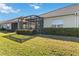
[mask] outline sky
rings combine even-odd
[[[64,7],[69,5],[72,3],[5,3],[7,4],[3,3],[0,3],[0,21],[13,19],[14,18],[22,16],[36,15],[38,15],[49,12],[50,11],[56,10],[56,9]]]

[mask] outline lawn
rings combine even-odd
[[[16,35],[18,34],[12,33],[7,33],[7,34],[0,32],[0,55],[3,56],[55,56],[56,54],[56,56],[60,55],[58,56],[63,55],[79,55],[79,43],[77,42],[66,41],[53,39],[54,38],[49,38],[37,35],[30,39],[25,41],[26,42],[21,43],[14,41],[10,39],[3,37],[9,35],[14,35],[15,34],[15,37],[22,38],[23,36],[25,38],[29,36],[26,36],[26,37],[22,35]]]

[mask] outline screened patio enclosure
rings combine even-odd
[[[23,30],[21,29],[26,30],[36,30],[37,32],[41,32],[43,28],[43,18],[35,15],[31,15],[31,16],[24,17],[20,17],[18,20],[18,30]]]

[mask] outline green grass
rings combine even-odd
[[[58,40],[51,38],[42,37],[37,35],[37,36],[33,38],[22,43],[19,43],[6,38],[3,36],[15,34],[15,36],[18,36],[14,33],[6,33],[8,34],[2,33],[0,31],[0,55],[3,56],[46,56],[61,55],[79,55],[79,43],[78,42],[74,42],[68,41]],[[20,37],[22,38],[21,35]]]

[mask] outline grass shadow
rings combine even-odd
[[[44,35],[40,34],[39,36],[41,37],[54,39],[56,40],[60,40],[67,41],[75,42],[79,43],[79,37],[73,37],[67,36],[63,36],[51,35]]]
[[[28,40],[32,39],[36,37],[36,35],[30,35],[30,37],[26,38],[19,38],[13,37],[11,36],[15,34],[12,34],[10,35],[3,36],[3,37],[14,41],[20,43],[22,43]],[[25,36],[25,35],[24,34],[24,36]],[[26,36],[27,36],[27,35],[26,34]]]

